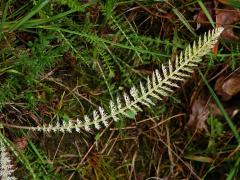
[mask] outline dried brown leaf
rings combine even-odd
[[[221,9],[223,10],[218,10],[216,13],[216,23],[217,27],[221,27],[222,26],[224,27],[224,31],[223,32],[221,35],[222,38],[229,40],[240,40],[240,38],[236,35],[234,33],[233,29],[233,25],[238,22],[240,22],[240,11],[233,9]]]
[[[192,132],[198,133],[203,131],[207,131],[208,130],[207,126],[207,122],[206,122],[210,114],[214,117],[220,118],[223,117],[221,112],[215,103],[211,98],[210,94],[207,90],[203,90],[200,92],[194,92],[191,98],[191,107],[189,119],[186,125],[186,128]],[[218,80],[217,86],[218,90],[217,93],[221,92],[221,93],[225,98],[229,98],[230,94],[234,95],[238,92],[240,91],[240,70],[238,70],[230,76],[228,78],[222,77],[221,76]],[[231,118],[232,118],[239,112],[238,107],[238,103],[223,103],[224,108]],[[238,85],[237,86],[233,83],[238,83]],[[216,84],[215,87],[216,89]]]
[[[191,108],[191,112],[188,123],[186,124],[187,128],[194,132],[200,130],[200,131],[204,130],[207,131],[206,121],[208,117],[209,113],[207,102],[203,99],[198,99],[194,101],[192,106]]]
[[[205,131],[206,132],[208,131],[207,124],[206,120],[207,122],[208,117],[210,114],[215,117],[222,117],[222,113],[221,112],[217,106],[210,98],[210,96],[209,95],[207,99],[205,95],[205,98],[201,97],[195,100],[192,105],[191,109],[191,113],[189,117],[189,120],[186,126],[190,131],[198,133],[199,132]],[[236,115],[236,108],[232,107],[226,107],[225,109],[228,114],[232,117]]]
[[[207,126],[206,122],[210,113],[215,117],[221,115],[221,113],[217,106],[216,105],[210,98],[210,96],[208,92],[204,90],[198,95],[197,96],[195,92],[191,98],[191,109],[188,123],[187,123],[186,127],[193,132],[196,132],[207,131]]]
[[[222,97],[220,98],[224,101],[227,101],[231,99],[234,96],[240,92],[240,69],[239,69],[233,73],[229,76],[222,76],[218,78],[215,84],[215,90],[218,95]]]
[[[27,138],[23,137],[21,138],[16,138],[14,141],[14,143],[19,150],[24,150],[27,146],[28,145]]]

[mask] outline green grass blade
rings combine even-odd
[[[213,28],[215,28],[215,24],[209,12],[201,0],[198,0],[198,3],[206,16],[211,24]]]
[[[6,2],[3,12],[2,17],[2,21],[1,19],[2,23],[6,21],[7,14],[9,6],[11,1],[7,1],[9,2]],[[0,27],[1,27],[1,26],[0,25]]]
[[[6,20],[8,9],[11,2],[12,1],[7,1],[4,8],[2,16],[2,18],[0,26],[0,33],[1,31],[0,36],[0,41],[2,37],[3,28],[3,24]]]
[[[237,154],[237,158],[236,162],[228,175],[226,180],[230,180],[234,179],[235,176],[239,170],[240,164],[240,153]]]
[[[240,1],[238,0],[219,0],[221,3],[226,4],[232,6],[236,8],[240,8]]]
[[[12,32],[19,28],[21,26],[25,23],[33,16],[37,13],[45,6],[49,3],[49,0],[45,0],[43,1],[37,5],[25,16],[19,21],[10,28],[10,32]]]
[[[178,11],[178,9],[174,8],[172,9],[175,14],[177,15],[180,20],[187,28],[194,36],[197,36],[195,32],[194,32],[192,27],[188,22],[184,16],[183,16],[181,12]]]
[[[23,29],[34,28],[34,27],[42,25],[47,23],[52,22],[67,16],[68,15],[73,13],[77,11],[74,10],[70,10],[62,13],[60,13],[55,16],[54,16],[47,18],[41,19],[43,18],[39,19],[35,19],[29,20],[20,27],[17,29]],[[2,24],[0,24],[3,28],[3,29],[7,29],[11,28],[12,25],[17,23],[17,21],[8,21],[10,22],[5,22]]]
[[[225,110],[222,104],[212,88],[211,87],[206,79],[200,70],[199,71],[199,72],[204,82],[212,96],[217,105],[227,122],[230,128],[238,143],[239,145],[240,143],[240,136],[237,129],[233,123],[231,119]]]

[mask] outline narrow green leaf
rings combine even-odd
[[[19,27],[17,28],[19,29],[23,29],[34,28],[41,25],[58,20],[66,16],[75,12],[77,11],[74,10],[70,10],[62,13],[60,13],[55,16],[50,17],[48,18],[32,19],[31,19],[27,21]],[[2,25],[2,29],[9,29],[13,27],[17,22],[18,21],[7,21],[9,22],[5,22],[1,24],[0,23],[0,28]]]
[[[25,16],[15,24],[11,27],[9,31],[12,32],[19,28],[21,26],[25,23],[33,16],[37,13],[45,6],[49,3],[50,0],[43,0],[42,2],[33,7],[33,9]]]
[[[192,27],[188,22],[184,16],[183,17],[182,13],[179,12],[178,9],[174,8],[172,9],[175,14],[177,15],[180,20],[187,28],[194,36],[198,36],[197,35],[194,31]]]
[[[198,0],[198,3],[206,16],[211,24],[213,28],[215,28],[215,24],[209,12],[201,0]]]
[[[238,0],[219,0],[221,3],[226,4],[232,6],[236,8],[240,8],[240,1]]]
[[[226,180],[233,180],[239,170],[240,164],[240,154],[238,151],[237,155],[237,159],[233,167],[228,175]]]
[[[222,104],[212,88],[211,87],[206,79],[200,70],[199,71],[199,72],[204,82],[212,96],[218,107],[222,113],[230,128],[238,143],[239,145],[240,143],[240,136],[237,129],[233,123],[231,119],[225,110]]]

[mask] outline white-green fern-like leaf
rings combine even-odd
[[[194,70],[195,67],[202,61],[202,57],[208,53],[217,41],[219,37],[223,30],[223,28],[217,28],[213,30],[208,32],[208,34],[204,34],[203,38],[200,37],[197,43],[194,42],[192,46],[189,45],[176,59],[173,64],[169,59],[168,63],[168,67],[162,64],[161,71],[155,70],[152,74],[152,76],[147,78],[147,83],[145,84],[141,82],[140,83],[139,87],[132,87],[129,93],[124,93],[122,98],[117,97],[116,102],[110,101],[109,105],[110,113],[106,113],[101,106],[98,110],[94,110],[91,118],[85,114],[83,121],[78,120],[74,121],[70,121],[61,125],[58,123],[54,125],[31,127],[32,130],[35,130],[48,132],[53,131],[72,132],[72,130],[76,130],[78,133],[82,129],[89,131],[94,128],[98,130],[103,126],[107,127],[109,124],[109,120],[112,119],[115,121],[119,121],[119,116],[124,116],[129,117],[129,112],[132,112],[134,114],[142,110],[140,104],[150,107],[155,105],[152,100],[155,99],[162,100],[162,97],[170,95],[174,90],[174,89],[179,87],[177,83],[186,80]]]
[[[0,146],[1,153],[0,158],[0,176],[2,180],[16,180],[16,178],[12,175],[14,171],[13,166],[12,164],[11,166],[11,160],[9,156],[9,154],[6,149],[5,145],[1,142],[0,144],[1,148]]]

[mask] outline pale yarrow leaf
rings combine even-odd
[[[11,160],[9,156],[9,153],[8,153],[6,148],[3,142],[1,142],[0,144],[1,148],[0,146],[1,153],[0,162],[0,175],[2,180],[16,180],[17,178],[12,175],[14,171],[13,166],[11,163]]]
[[[75,122],[70,121],[61,125],[58,122],[55,126],[53,125],[32,127],[28,129],[48,132],[52,131],[73,132],[70,130],[74,129],[79,133],[81,128],[86,131],[90,131],[91,127],[95,127],[98,131],[101,127],[100,123],[107,127],[109,124],[109,120],[112,119],[115,121],[119,121],[123,115],[124,116],[129,117],[129,112],[133,112],[134,114],[142,110],[141,104],[150,108],[155,105],[154,99],[162,100],[163,97],[171,95],[175,88],[179,87],[179,82],[185,81],[190,75],[194,70],[195,67],[202,61],[202,57],[208,53],[217,41],[219,37],[223,30],[223,28],[217,28],[213,30],[208,32],[207,34],[205,33],[203,38],[200,37],[197,43],[193,41],[193,45],[186,48],[184,52],[181,52],[179,56],[176,57],[175,62],[168,61],[167,66],[162,63],[161,71],[155,70],[152,75],[151,78],[147,77],[147,83],[140,82],[139,87],[134,86],[130,89],[129,96],[128,93],[123,93],[123,98],[116,97],[116,101],[110,101],[109,104],[110,113],[108,113],[100,106],[98,110],[94,110],[91,118],[86,115],[84,116],[83,121],[78,120]]]

